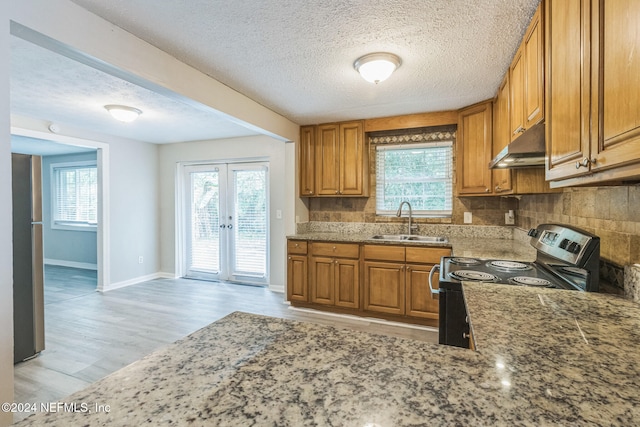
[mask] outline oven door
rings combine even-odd
[[[440,282],[440,294],[439,307],[440,311],[439,318],[439,343],[442,344],[460,347],[469,348],[469,325],[467,322],[467,315],[463,295],[460,284],[457,285],[459,289],[444,288]]]
[[[469,325],[467,322],[467,314],[460,282],[450,279],[448,275],[447,260],[443,258],[440,265],[441,276],[439,282],[439,343],[441,344],[469,348]]]

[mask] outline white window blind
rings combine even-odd
[[[267,172],[265,168],[260,170],[234,170],[235,198],[235,211],[236,211],[234,232],[236,253],[234,270],[234,274],[258,277],[265,277],[267,270],[266,264],[268,219],[267,210]]]
[[[404,145],[380,145],[376,147],[376,214],[381,215],[390,215],[395,214],[401,202],[407,200],[412,206],[414,216],[432,217],[442,217],[451,216],[452,208],[453,157],[452,150],[452,141]]]
[[[52,164],[53,200],[53,219],[54,225],[79,226],[96,226],[97,221],[98,180],[96,163],[74,163]]]

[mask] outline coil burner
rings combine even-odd
[[[487,263],[488,267],[497,269],[498,270],[508,272],[520,271],[524,271],[531,270],[533,267],[530,265],[524,263],[513,261],[498,260],[494,260]]]
[[[543,287],[552,287],[552,283],[548,280],[536,277],[520,276],[509,278],[509,282],[518,285],[524,286]]]
[[[449,259],[450,262],[457,265],[466,266],[478,265],[481,263],[480,260],[474,258],[460,257],[455,257]]]
[[[450,276],[461,281],[495,282],[500,281],[498,277],[492,274],[486,272],[470,270],[459,270],[450,273],[449,272]]]

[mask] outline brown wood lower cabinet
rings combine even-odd
[[[387,262],[371,261],[364,261],[364,310],[400,315],[404,314],[405,304],[405,281],[404,272],[405,268],[404,264]]]
[[[437,326],[438,314],[438,297],[430,292],[428,279],[431,268],[440,261],[440,257],[450,255],[450,248],[434,247],[347,243],[290,241],[288,243],[288,259],[287,296],[292,305],[363,316],[379,317],[391,320]],[[434,285],[437,289],[437,275]]]
[[[348,308],[359,308],[360,304],[359,289],[360,289],[359,244],[352,244],[315,242],[310,245],[310,278],[309,283],[311,303]]]
[[[307,241],[288,241],[287,246],[288,253],[287,262],[287,296],[289,301],[308,301],[308,270]]]

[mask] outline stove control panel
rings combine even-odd
[[[586,249],[595,241],[599,238],[586,232],[568,227],[555,224],[541,224],[535,229],[531,229],[528,233],[531,238],[531,245],[540,252],[575,265],[579,264],[581,259],[585,254]]]

